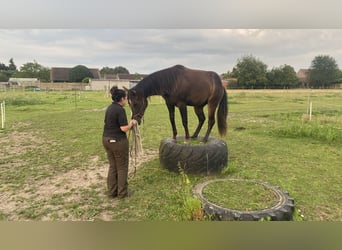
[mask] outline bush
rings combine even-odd
[[[82,82],[83,83],[89,83],[91,78],[87,77],[83,79]]]
[[[82,65],[78,65],[71,69],[69,78],[71,82],[81,82],[86,78],[93,78],[93,74],[91,72],[87,67]]]

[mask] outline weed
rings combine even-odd
[[[267,221],[271,221],[273,219],[269,216],[265,217],[267,218],[262,217],[259,221],[263,222]]]
[[[304,221],[304,215],[302,214],[300,209],[296,208],[295,209],[293,215],[293,221]]]
[[[191,194],[191,184],[189,179],[185,172],[183,171],[181,167],[179,169],[180,171],[180,175],[183,199],[183,218],[186,220],[194,220],[196,221],[201,220],[205,220],[205,214],[203,209],[202,204],[198,197],[195,196]]]
[[[0,212],[0,220],[5,220],[7,217],[8,216],[4,213]]]
[[[229,175],[233,174],[238,173],[239,169],[238,164],[237,165],[236,161],[232,160],[228,162],[228,166],[226,166],[223,170],[222,168],[221,174],[224,175]]]

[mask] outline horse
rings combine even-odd
[[[222,84],[221,80],[218,74],[212,71],[207,71],[187,68],[181,65],[175,65],[175,66],[157,71],[140,80],[137,85],[127,90],[127,96],[129,105],[132,111],[132,119],[136,119],[139,125],[148,105],[147,98],[154,95],[159,95],[163,97],[169,112],[169,117],[173,133],[173,139],[176,140],[177,132],[175,121],[175,107],[179,108],[185,133],[185,139],[187,142],[190,138],[188,127],[187,106],[193,106],[198,119],[198,125],[191,138],[197,138],[206,118],[203,109],[205,105],[208,105],[208,126],[205,135],[202,139],[203,143],[207,142],[212,128],[215,123],[215,114],[217,107],[217,122],[219,134],[222,138],[226,134],[227,126],[228,104],[226,91]]]

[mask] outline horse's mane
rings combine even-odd
[[[157,71],[157,72],[152,73],[143,79],[134,87],[135,89],[146,97],[148,97],[152,95],[164,94],[171,93],[174,86],[174,84],[173,83],[177,81],[178,76],[186,69],[184,66],[180,65],[175,65],[175,66]]]

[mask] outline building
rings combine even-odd
[[[70,77],[69,79],[70,73],[70,72],[72,68],[62,67],[52,67],[50,71],[50,78],[51,82],[70,82]],[[89,68],[89,69],[93,75],[93,79],[99,79],[101,78],[99,69],[91,68]]]
[[[102,90],[109,91],[111,87],[116,86],[119,88],[128,88],[128,89],[133,87],[141,80],[148,75],[130,74],[116,74],[114,75],[105,75],[103,79],[91,79],[89,83],[89,90]]]
[[[296,73],[298,74],[296,74],[298,78],[301,83],[301,87],[309,87],[309,80],[308,76],[309,70],[307,69],[301,69]]]
[[[37,78],[9,78],[8,83],[9,86],[20,86],[26,84],[30,84],[34,85],[40,82]]]

